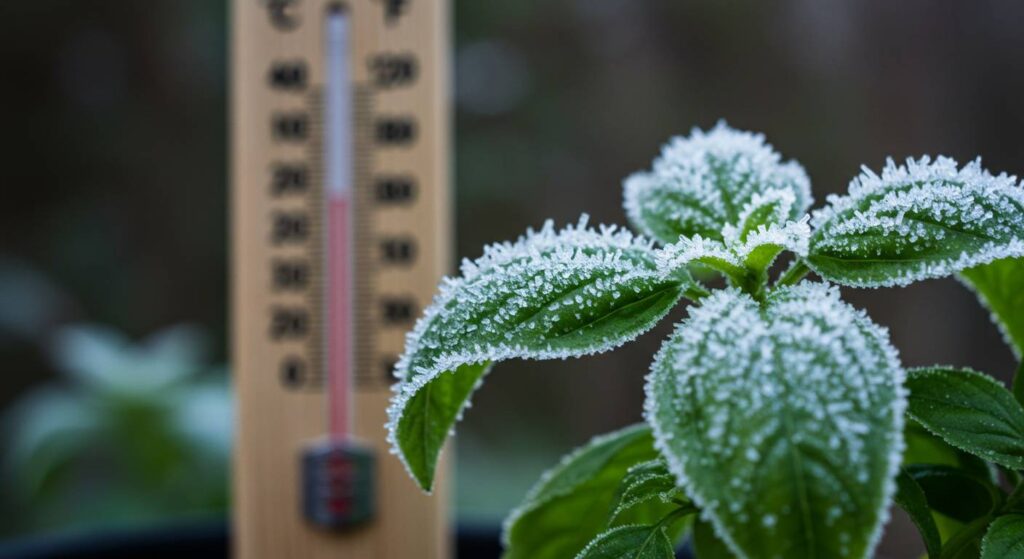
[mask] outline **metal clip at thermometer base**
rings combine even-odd
[[[337,530],[356,527],[371,520],[375,512],[375,459],[371,450],[347,440],[325,440],[306,450],[302,458],[302,508],[307,520],[320,528]]]

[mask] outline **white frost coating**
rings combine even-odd
[[[755,193],[742,209],[735,224],[728,224],[723,227],[722,234],[725,241],[731,244],[736,244],[745,241],[748,234],[760,225],[784,224],[788,221],[796,202],[795,196],[791,190],[783,189],[772,189],[762,193]]]
[[[744,265],[754,264],[747,259],[759,249],[772,248],[772,259],[780,250],[788,250],[802,257],[806,256],[810,237],[809,218],[805,216],[797,222],[791,221],[781,225],[773,223],[767,226],[763,224],[748,233],[742,242],[735,234],[728,236],[726,242],[704,238],[699,235],[689,238],[681,237],[678,242],[668,245],[656,251],[657,265],[667,277],[679,270],[685,270],[686,266],[695,262],[701,262],[719,270],[733,268],[740,274]]]
[[[761,225],[750,233],[741,244],[733,248],[738,258],[744,261],[757,248],[769,245],[790,251],[802,257],[807,255],[810,236],[809,217],[805,216],[797,222],[790,221],[781,226],[774,223],[769,226]]]
[[[733,251],[727,248],[721,241],[709,239],[697,235],[691,238],[682,237],[676,242],[656,251],[657,266],[667,275],[684,268],[689,264],[695,262],[712,262],[716,261],[738,267],[742,264]]]
[[[511,511],[504,521],[501,536],[503,547],[508,548],[510,544],[509,537],[513,526],[523,515],[539,507],[551,499],[569,492],[571,487],[565,491],[549,495],[545,499],[540,498],[554,478],[584,455],[599,447],[626,436],[632,436],[639,432],[647,429],[647,425],[639,424],[621,430],[592,437],[588,442],[562,457],[557,465],[545,471],[527,493],[521,504]]]
[[[888,517],[887,512],[903,450],[904,374],[886,331],[840,300],[837,288],[806,282],[771,294],[764,309],[750,297],[733,288],[715,292],[698,307],[690,307],[690,317],[680,325],[658,353],[646,382],[645,418],[652,425],[656,446],[677,478],[730,549],[743,559],[758,541],[775,541],[766,534],[793,525],[800,511],[771,502],[760,503],[760,492],[789,466],[778,448],[818,448],[816,465],[855,488],[847,491],[834,484],[835,477],[817,476],[814,467],[802,470],[813,508],[811,521],[824,523],[841,547],[836,551],[843,557],[868,557]],[[870,529],[870,533],[849,534],[859,526]]]
[[[634,173],[624,181],[624,206],[630,222],[644,234],[666,244],[674,242],[679,235],[698,235],[719,239],[723,226],[738,224],[744,211],[756,195],[765,195],[772,191],[786,191],[792,194],[792,203],[780,223],[788,219],[798,219],[812,205],[810,183],[802,167],[793,161],[783,163],[780,156],[764,139],[764,135],[738,131],[721,122],[708,132],[694,128],[689,137],[675,137],[665,145],[649,172]]]
[[[908,159],[904,165],[896,165],[890,158],[880,176],[866,168],[850,183],[848,196],[828,196],[828,205],[814,212],[810,265],[822,276],[847,285],[862,287],[905,285],[921,279],[946,276],[961,270],[1002,258],[1024,256],[1024,192],[1014,176],[1003,174],[994,176],[982,168],[979,159],[959,168],[954,160],[946,157]]]
[[[388,442],[408,469],[409,465],[397,442],[396,432],[408,401],[427,384],[463,365],[519,358],[550,359],[581,356],[611,349],[635,338],[663,316],[668,307],[646,318],[646,322],[600,337],[571,336],[574,324],[606,315],[617,304],[671,289],[678,283],[658,271],[651,242],[613,226],[588,227],[585,214],[576,225],[556,231],[550,219],[539,231],[530,230],[514,243],[500,243],[486,247],[480,259],[461,263],[462,278],[445,278],[433,302],[406,337],[405,351],[394,368],[398,382],[388,410]]]

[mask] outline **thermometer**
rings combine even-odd
[[[406,333],[448,266],[449,230],[447,72],[447,5],[440,0],[234,0],[232,17],[231,172],[233,370],[239,402],[234,474],[234,550],[238,557],[442,558],[449,554],[444,495],[424,496],[388,452],[383,435],[393,367]]]

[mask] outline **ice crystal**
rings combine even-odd
[[[629,220],[639,231],[665,244],[673,243],[682,235],[688,237],[696,235],[721,240],[723,227],[740,223],[756,196],[771,196],[770,192],[787,191],[793,197],[784,215],[775,217],[777,223],[800,218],[811,204],[810,183],[802,167],[793,161],[783,163],[779,154],[764,140],[764,135],[738,131],[721,122],[708,132],[694,128],[689,137],[676,137],[663,147],[660,157],[655,160],[651,171],[635,173],[624,181],[624,205]]]
[[[726,242],[733,244],[744,242],[751,233],[757,230],[760,226],[786,223],[793,212],[793,208],[795,204],[795,196],[791,190],[781,189],[773,189],[763,193],[755,193],[740,212],[739,217],[736,224],[728,224],[722,229],[722,234]]]
[[[787,250],[801,256],[807,255],[810,230],[806,215],[802,220],[781,224],[760,225],[743,236],[730,232],[725,242],[704,238],[698,235],[691,238],[681,238],[676,242],[657,250],[657,265],[667,274],[685,271],[691,263],[700,263],[734,276],[743,275],[746,269],[761,270],[766,269],[781,251]]]
[[[679,298],[683,288],[680,274],[669,278],[659,271],[650,242],[613,226],[591,229],[584,215],[578,224],[557,231],[549,220],[540,231],[530,231],[514,243],[501,243],[487,247],[479,259],[462,263],[462,277],[445,279],[434,301],[406,338],[406,348],[395,369],[398,382],[388,414],[389,441],[410,470],[425,486],[432,475],[432,447],[411,466],[399,436],[410,400],[433,382],[458,383],[460,374],[483,376],[488,363],[514,358],[550,359],[572,357],[608,350],[636,337],[660,319]],[[423,413],[436,413],[430,409],[456,407],[453,422],[470,395],[464,386],[457,390],[446,383],[445,390],[435,390],[426,398],[452,398],[442,404],[432,400]],[[443,422],[433,417],[433,428]],[[441,445],[432,439],[430,447]]]
[[[1024,191],[1013,176],[1002,174],[996,177],[984,170],[979,159],[959,168],[954,160],[944,157],[934,160],[924,157],[918,160],[908,159],[903,166],[888,161],[880,176],[866,168],[851,182],[848,196],[829,196],[827,206],[814,213],[809,265],[823,277],[848,285],[866,287],[905,285],[921,279],[946,276],[961,270],[1001,258],[1024,256]]]
[[[880,533],[902,452],[903,371],[883,329],[841,301],[836,288],[807,282],[771,293],[765,307],[733,287],[713,293],[683,321],[659,351],[647,380],[645,414],[654,431],[657,445],[675,475],[715,527],[721,538],[741,557],[752,555],[769,557],[783,552],[764,548],[766,541],[788,546],[785,556],[863,557],[869,555]],[[838,509],[842,526],[829,511]]]

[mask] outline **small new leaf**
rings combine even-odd
[[[649,427],[638,425],[598,437],[565,457],[559,465],[545,473],[520,505],[513,511],[505,522],[502,536],[505,549],[504,559],[563,559],[576,556],[589,542],[608,527],[608,517],[623,478],[631,467],[654,460],[657,456]],[[636,524],[654,524],[678,505],[654,501],[635,506],[620,515],[620,521]]]
[[[987,375],[970,370],[960,370],[941,368],[926,368],[909,371],[906,387],[910,390],[908,412],[909,416],[953,446],[987,460],[1015,470],[1024,469],[1024,409],[1002,385]]]
[[[672,544],[662,527],[655,525],[631,525],[613,528],[601,534],[576,556],[576,559],[674,559],[675,555]]]
[[[941,552],[941,537],[932,515],[924,492],[911,475],[905,471],[901,471],[896,478],[897,489],[894,500],[908,515],[917,527],[926,547],[929,558],[937,559]]]
[[[790,190],[782,189],[775,189],[762,193],[755,193],[740,213],[738,221],[735,225],[727,224],[723,229],[723,237],[741,242],[746,241],[749,236],[763,226],[767,227],[773,224],[782,224],[788,222],[796,201],[794,193]]]
[[[656,500],[661,503],[669,505],[674,499],[683,502],[687,501],[685,494],[678,486],[674,475],[669,472],[663,459],[659,458],[636,465],[630,468],[624,477],[612,510],[609,525],[621,524],[621,518],[628,512],[643,504]]]
[[[989,527],[982,541],[982,548],[981,559],[1024,559],[1024,515],[1018,514],[1010,514],[997,518]]]
[[[779,224],[800,218],[812,203],[809,181],[802,167],[795,162],[781,162],[781,156],[765,143],[763,135],[734,130],[723,123],[719,124],[707,133],[695,128],[689,137],[676,137],[664,146],[651,171],[633,174],[624,181],[624,205],[628,218],[636,229],[666,245],[676,242],[681,237],[699,236],[722,241],[722,229],[728,225],[755,228],[759,225]],[[786,208],[773,208],[759,211],[761,200],[755,200],[755,196],[761,195],[779,199],[778,191],[787,191]]]
[[[608,350],[627,342],[651,327],[678,301],[689,283],[683,271],[669,276],[659,270],[650,243],[609,226],[596,231],[587,227],[585,215],[578,225],[555,231],[550,220],[539,233],[530,231],[516,242],[490,246],[476,262],[463,262],[461,278],[444,280],[440,293],[407,337],[405,350],[396,367],[397,382],[388,415],[389,443],[423,489],[430,490],[438,457],[444,443],[472,393],[493,362],[514,358],[552,359],[579,356]]]
[[[762,305],[734,288],[717,291],[695,308],[659,351],[647,381],[646,417],[654,430],[657,445],[672,471],[730,549],[741,558],[804,557],[861,558],[870,555],[884,521],[901,455],[904,401],[903,372],[885,331],[840,300],[837,288],[808,282],[776,289]]]
[[[860,287],[904,285],[927,278],[941,277],[1002,258],[1024,256],[1024,191],[1012,176],[994,176],[985,171],[977,160],[959,169],[955,161],[942,156],[933,162],[926,157],[898,166],[890,159],[880,177],[867,169],[850,183],[848,196],[829,196],[829,205],[815,212],[813,220],[814,231],[807,260],[810,267],[824,278],[841,284]]]
[[[728,231],[725,242],[701,237],[683,238],[657,251],[658,266],[668,275],[677,273],[685,277],[691,264],[698,263],[720,271],[728,277],[733,285],[751,287],[762,286],[766,278],[766,270],[783,250],[788,250],[801,257],[806,255],[810,233],[806,218],[796,222],[788,222],[783,225],[772,224],[768,226],[762,224],[741,238],[735,231]]]
[[[1006,341],[1018,359],[1024,358],[1024,258],[1007,258],[965,270],[960,275],[962,280],[975,291],[983,304],[989,309],[994,323],[998,326]]]

